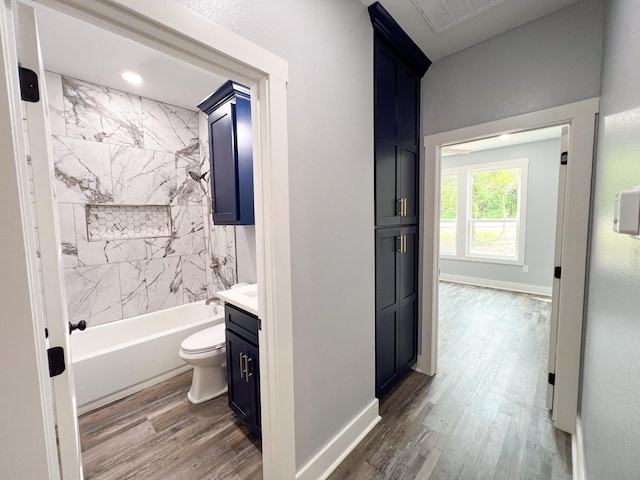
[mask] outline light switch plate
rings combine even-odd
[[[624,234],[635,235],[640,235],[640,186],[632,189],[620,192],[616,195],[615,204],[614,223],[613,228],[615,232]]]

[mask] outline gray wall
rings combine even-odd
[[[374,398],[374,272],[373,191],[373,34],[366,9],[360,1],[326,0],[272,0],[268,1],[178,0],[186,5],[287,60],[290,73],[288,93],[294,348],[296,457],[299,469]]]
[[[443,158],[442,169],[447,168],[523,158],[529,158],[525,239],[525,264],[530,270],[525,273],[522,266],[493,263],[444,259],[440,260],[440,273],[547,287],[552,288],[552,278],[559,166],[560,138],[552,140],[537,142]]]
[[[637,0],[612,0],[608,7],[603,66],[601,108],[591,255],[581,405],[588,479],[636,479],[640,477],[640,359],[640,238],[614,233],[612,228],[614,197],[617,192],[640,185],[640,63],[640,31],[638,27],[640,4]]]
[[[563,10],[510,31],[433,63],[423,79],[423,133],[428,135],[548,108],[599,96],[601,56],[603,0],[583,0]]]

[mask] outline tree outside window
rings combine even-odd
[[[502,263],[522,264],[524,257],[524,218],[526,199],[526,181],[528,166],[528,158],[510,161],[460,167],[444,170],[441,178],[440,213],[440,254],[446,257],[464,260],[477,260]]]

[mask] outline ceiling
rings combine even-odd
[[[494,149],[535,142],[553,139],[560,138],[562,133],[562,126],[549,127],[515,133],[507,136],[497,136],[448,146],[442,148],[442,157],[462,154],[466,154],[478,151]]]
[[[197,105],[217,89],[226,79],[126,38],[75,18],[40,5],[36,5],[36,16],[44,66],[46,70],[131,93],[192,110],[197,110]],[[142,76],[144,82],[136,87],[121,78],[121,73],[126,70],[133,71]]]
[[[389,12],[405,31],[431,60],[435,61],[541,17],[571,5],[580,0],[379,0],[383,7]],[[366,5],[372,4],[375,0],[361,0]],[[425,18],[424,13],[428,14],[430,19]]]

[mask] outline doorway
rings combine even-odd
[[[473,141],[493,136],[533,130],[546,126],[570,125],[571,131],[567,147],[568,157],[564,214],[561,227],[555,230],[563,232],[560,246],[563,274],[559,290],[557,343],[555,349],[557,353],[555,365],[556,382],[553,403],[553,422],[556,427],[570,433],[574,432],[577,408],[585,271],[585,266],[593,152],[594,121],[598,106],[597,98],[576,103],[453,131],[425,137],[425,170],[423,252],[422,261],[423,267],[422,340],[418,368],[429,375],[434,375],[438,370],[438,290],[440,259],[439,246],[439,214],[440,186],[439,181],[443,148],[465,142]]]
[[[270,176],[271,167],[287,171],[286,134],[286,63],[176,4],[160,6],[148,4],[137,8],[115,2],[47,2],[47,4],[119,32],[176,57],[251,86],[257,135],[254,139],[256,216],[258,291],[260,302],[260,317],[267,328],[259,333],[266,354],[260,358],[262,372],[264,475],[276,478],[291,478],[295,469],[293,435],[293,398],[291,388],[291,352],[289,339],[291,335],[289,254],[288,219],[287,183],[287,175]],[[67,435],[60,435],[62,475],[72,477],[80,476],[79,459],[71,444],[74,428],[72,415],[58,415],[58,431],[67,430]],[[10,78],[18,78],[15,65],[19,62],[41,72],[34,30],[28,33],[23,28],[20,49],[12,54],[19,60],[2,65]],[[68,396],[58,395],[66,387],[74,388],[72,375],[68,368],[65,374],[54,378],[56,389],[56,407],[74,411],[73,391],[69,391]],[[50,342],[66,347],[67,365],[69,361],[66,321],[56,323],[56,317],[48,311]],[[38,131],[29,124],[29,134],[41,144],[37,153],[48,157],[46,127]],[[52,479],[57,476],[50,458],[56,447],[51,448],[53,425],[49,417],[44,444],[48,443],[46,456]],[[17,19],[17,10],[23,6],[11,1],[2,5],[2,17],[12,22]],[[33,372],[46,396],[49,382],[44,376],[41,363],[40,368]],[[9,126],[21,124],[15,114],[2,119],[8,131],[14,131]],[[3,45],[13,46],[13,27],[3,33]],[[59,245],[60,235],[58,227],[53,227],[49,240]],[[34,332],[44,330],[43,318],[37,315]],[[14,108],[19,97],[16,82],[11,85]],[[36,257],[32,248],[29,259],[33,273]],[[44,339],[35,336],[36,343],[45,351]],[[50,198],[48,207],[54,221],[56,215]],[[13,139],[19,147],[24,140],[17,134]],[[17,148],[13,155],[17,162],[23,149]],[[22,207],[22,215],[28,218],[33,213]],[[24,190],[27,182],[22,178],[20,185]],[[43,264],[43,271],[51,271],[51,267]],[[38,174],[42,179],[49,171]],[[25,55],[24,44],[30,51]],[[279,342],[280,334],[286,341]],[[32,297],[37,295],[32,287]],[[13,111],[21,111],[19,105]]]

